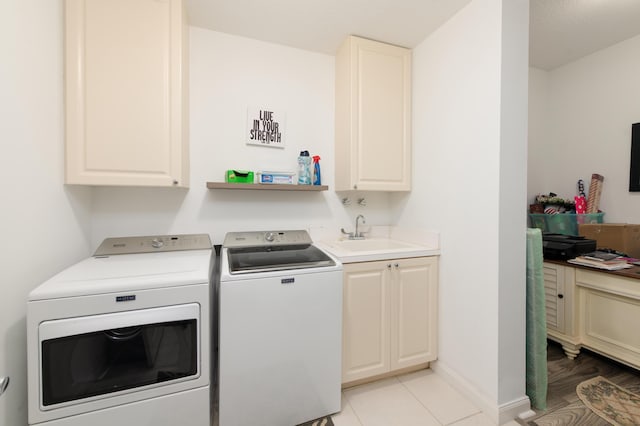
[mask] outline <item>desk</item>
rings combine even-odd
[[[547,314],[547,333],[549,338],[560,343],[569,358],[574,359],[583,347],[638,369],[640,369],[640,333],[638,329],[640,322],[640,266],[620,271],[606,271],[575,265],[562,261],[544,260],[544,277]]]

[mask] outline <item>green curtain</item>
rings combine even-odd
[[[547,344],[545,298],[543,265],[542,238],[541,230],[537,228],[528,228],[527,233],[527,249],[526,312],[526,393],[529,397],[533,408],[540,410],[546,410],[547,386],[548,382],[547,369]]]

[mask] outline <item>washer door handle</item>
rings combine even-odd
[[[10,380],[8,376],[6,377],[0,377],[0,396],[5,392],[8,387],[9,383]]]
[[[125,341],[133,339],[141,333],[142,329],[143,328],[139,326],[137,327],[130,327],[108,330],[103,332],[110,340],[115,341]]]

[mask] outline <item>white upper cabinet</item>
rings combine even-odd
[[[351,36],[341,45],[336,58],[336,190],[411,191],[411,50],[353,36]]]
[[[66,82],[66,169],[65,182],[69,184],[189,187],[187,30],[186,17],[182,0],[65,0]]]

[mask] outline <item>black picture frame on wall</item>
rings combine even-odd
[[[632,124],[632,132],[630,164],[629,192],[640,192],[640,123]]]

